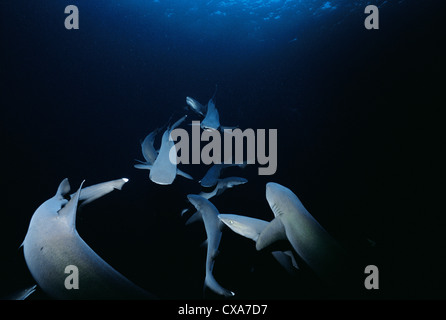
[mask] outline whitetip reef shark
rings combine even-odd
[[[199,126],[204,130],[209,130],[207,131],[216,130],[233,129],[237,127],[221,126],[220,121],[219,113],[215,105],[215,98],[217,91],[217,85],[215,91],[213,95],[206,105],[203,105],[196,100],[190,97],[186,97],[186,103],[192,111],[201,116],[204,117]]]
[[[76,229],[76,215],[79,202],[88,203],[116,189],[120,190],[129,179],[123,178],[95,185],[82,189],[83,182],[78,191],[70,196],[70,185],[68,179],[64,179],[60,184],[56,194],[37,208],[31,219],[28,230],[23,243],[23,250],[26,263],[33,277],[41,289],[50,296],[57,299],[143,299],[154,298],[154,296],[136,285],[122,275],[108,264],[89,247],[79,235]],[[66,289],[65,282],[68,275],[64,272],[67,266],[74,266],[78,269],[79,289]]]
[[[210,167],[204,176],[200,181],[201,186],[207,188],[213,187],[214,186],[219,182],[219,178],[223,170],[229,167],[233,166],[237,166],[241,168],[245,168],[247,164],[246,162],[238,164],[236,163],[228,163],[230,164],[221,163],[215,164]]]
[[[145,160],[145,162],[140,162],[143,164],[147,164],[152,165],[155,161],[158,155],[158,151],[155,149],[154,144],[155,138],[161,129],[162,128],[158,128],[153,131],[149,133],[141,143],[141,147],[143,156]]]
[[[226,190],[235,186],[244,184],[248,182],[248,180],[244,178],[238,177],[226,177],[228,178],[221,179],[217,179],[217,184],[214,189],[210,192],[201,192],[198,194],[208,200],[216,196],[218,196],[222,194]],[[182,215],[190,210],[187,208],[181,212],[181,216]]]
[[[220,120],[218,111],[215,105],[215,93],[214,95],[209,101],[207,105],[207,110],[206,115],[201,123],[201,128],[204,130],[219,130],[220,128]]]
[[[191,110],[200,115],[204,117],[200,124],[201,128],[204,130],[220,130],[220,122],[218,110],[215,106],[215,92],[213,96],[209,101],[206,106],[202,105],[196,100],[190,97],[186,97],[186,102],[188,106],[190,106]]]
[[[323,280],[330,284],[341,283],[345,280],[344,276],[348,277],[347,254],[318,222],[306,209],[296,195],[289,189],[277,183],[269,182],[266,186],[266,198],[275,216],[275,217],[263,230],[260,234],[256,242],[256,249],[261,250],[266,247],[279,240],[286,239],[290,242],[293,248],[296,252],[311,269]]]
[[[134,167],[138,169],[143,169],[150,170],[149,178],[154,182],[161,185],[168,185],[172,184],[176,177],[176,175],[180,175],[188,179],[193,180],[193,177],[177,168],[176,163],[170,160],[170,150],[175,147],[173,140],[169,139],[172,130],[177,127],[186,119],[187,115],[185,115],[172,125],[166,129],[162,137],[161,147],[160,148],[159,153],[157,153],[153,145],[154,139],[154,135],[157,131],[152,132],[146,137],[141,145],[143,155],[146,161],[145,163],[134,164]]]
[[[217,179],[217,183],[213,191],[209,192],[200,192],[200,194],[199,195],[207,199],[211,199],[212,197],[221,195],[224,191],[235,186],[241,185],[247,183],[248,181],[247,179],[239,177],[228,177],[221,179]]]
[[[205,227],[207,238],[207,249],[206,266],[205,285],[210,289],[216,293],[227,297],[235,296],[234,292],[233,292],[224,288],[217,282],[212,273],[215,260],[218,254],[218,249],[222,234],[221,230],[223,223],[218,219],[219,211],[210,201],[198,195],[190,194],[186,197],[197,210],[195,217],[199,216],[203,220]]]

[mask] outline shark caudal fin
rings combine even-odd
[[[208,288],[212,291],[218,294],[226,297],[230,297],[235,296],[235,293],[229,290],[222,287],[215,279],[212,274],[210,272],[206,274],[204,286],[203,291],[206,287]]]

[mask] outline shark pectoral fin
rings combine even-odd
[[[81,190],[84,182],[86,181],[84,180],[81,184],[78,190],[75,194],[73,194],[70,200],[65,206],[58,211],[58,215],[61,219],[65,219],[70,227],[70,228],[74,230],[75,228],[75,224],[77,208],[80,197]]]
[[[188,225],[202,219],[201,213],[199,211],[195,212],[186,222],[185,225]]]
[[[286,236],[285,229],[282,223],[279,218],[275,218],[270,222],[260,234],[256,242],[256,249],[259,251],[278,241],[287,239]]]
[[[271,252],[274,257],[278,262],[288,273],[293,274],[295,273],[297,269],[299,269],[297,265],[295,260],[290,251],[275,251]]]
[[[289,257],[291,261],[292,265],[295,269],[300,269],[291,250],[286,250],[288,251],[283,251],[283,253]]]
[[[115,190],[121,190],[124,184],[130,181],[126,178],[118,179],[98,184],[84,188],[81,193],[79,200],[82,201],[82,206],[95,200]]]
[[[149,164],[145,164],[141,163],[139,164],[135,164],[134,167],[138,169],[151,170],[153,166],[154,165]]]
[[[192,176],[182,171],[177,168],[177,175],[179,175],[191,180],[194,180]]]

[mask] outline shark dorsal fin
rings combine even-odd
[[[72,195],[70,201],[61,209],[58,212],[59,217],[64,219],[66,220],[68,225],[74,230],[75,228],[76,215],[80,194],[83,184],[85,180],[81,183],[81,184],[77,192]]]
[[[60,184],[57,191],[56,196],[57,197],[61,199],[61,198],[65,198],[66,195],[69,194],[71,188],[69,182],[68,178],[65,178]]]

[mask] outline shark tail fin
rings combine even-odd
[[[208,288],[212,291],[220,295],[227,297],[231,297],[235,295],[235,293],[229,290],[222,287],[215,279],[213,275],[210,272],[206,274],[204,286],[203,291],[206,287]]]

